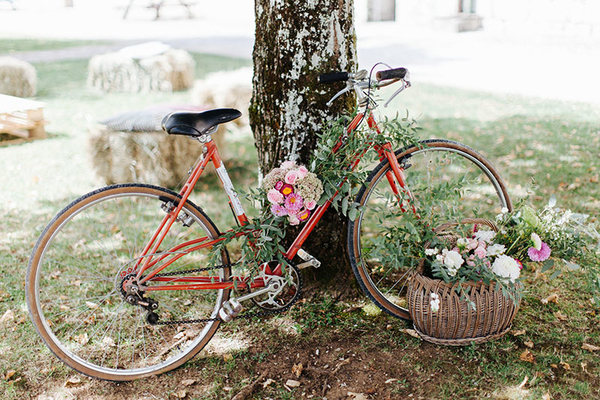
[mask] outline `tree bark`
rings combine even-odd
[[[253,94],[250,109],[250,122],[259,156],[259,167],[263,175],[287,160],[293,160],[307,164],[316,145],[317,138],[315,134],[325,122],[336,118],[342,113],[354,108],[354,99],[351,95],[342,97],[330,107],[326,106],[327,101],[338,91],[344,87],[344,83],[328,85],[318,85],[317,78],[319,74],[335,71],[354,71],[356,67],[356,36],[354,30],[353,0],[309,0],[303,1],[281,0],[255,0],[256,28],[253,56],[254,69]],[[321,221],[304,248],[321,260],[324,266],[318,275],[334,275],[340,271],[349,271],[346,253],[346,219],[336,216],[334,211],[329,211]]]

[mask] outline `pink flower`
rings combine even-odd
[[[295,184],[298,179],[298,172],[294,170],[290,170],[292,171],[288,171],[285,176],[285,182],[292,185]]]
[[[303,201],[302,197],[298,194],[297,193],[293,193],[286,197],[285,202],[285,207],[288,211],[290,214],[298,212],[302,207],[303,205]]]
[[[284,195],[282,196],[286,197],[294,192],[294,189],[292,185],[288,184],[283,184],[279,190]]]
[[[305,205],[308,210],[312,210],[316,207],[317,203],[317,202],[313,200],[314,201],[309,201],[305,203]]]
[[[304,221],[308,219],[310,215],[311,214],[309,210],[305,209],[303,209],[297,214],[297,218],[301,221]]]
[[[276,182],[276,183],[274,187],[279,191],[281,190],[284,185],[284,182],[280,181]]]
[[[523,265],[521,261],[517,259],[514,260],[517,262],[517,263],[521,271],[523,269]]]
[[[267,196],[268,201],[273,204],[280,204],[284,201],[284,197],[281,192],[275,189],[272,189],[268,191]]]
[[[479,243],[476,239],[469,239],[467,246],[468,251],[469,250],[473,250],[478,247]]]
[[[296,167],[296,163],[293,161],[285,161],[287,162],[283,162],[281,166],[282,169],[292,169]]]
[[[289,216],[289,219],[290,225],[297,225],[301,222],[300,221],[297,216],[292,214],[292,215]]]
[[[286,209],[282,206],[277,204],[273,204],[271,207],[271,209],[272,213],[276,216],[281,217],[288,215],[288,213]]]
[[[483,259],[486,257],[487,253],[487,252],[484,246],[479,245],[474,251],[474,253],[479,259]]]
[[[306,167],[302,166],[300,166],[297,171],[298,177],[298,179],[303,179],[308,173],[308,171]]]
[[[532,261],[537,262],[544,261],[548,259],[551,253],[551,249],[545,242],[541,242],[541,248],[542,249],[538,250],[534,247],[530,247],[527,252],[529,257]]]

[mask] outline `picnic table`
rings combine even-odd
[[[146,8],[152,8],[156,9],[156,19],[160,19],[160,9],[165,6],[169,6],[173,5],[178,6],[185,7],[188,13],[188,18],[194,18],[190,8],[194,4],[184,0],[171,1],[169,0],[144,0],[147,4]],[[125,20],[127,16],[131,7],[136,0],[130,0],[126,8],[123,17]]]
[[[0,94],[0,134],[7,134],[16,138],[0,141],[0,146],[17,143],[29,140],[46,138],[46,133],[44,127],[46,123],[44,119],[43,112],[44,103],[12,96]]]

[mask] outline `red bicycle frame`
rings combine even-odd
[[[168,285],[143,286],[146,292],[166,290],[213,290],[239,288],[238,289],[265,287],[264,281],[260,278],[251,281],[248,277],[234,276],[224,282],[219,276],[185,276],[171,277],[157,276],[162,271],[179,259],[195,251],[213,246],[225,238],[211,239],[207,236],[184,242],[165,251],[157,252],[171,227],[174,223],[198,180],[210,162],[214,165],[221,184],[229,199],[229,203],[239,224],[243,226],[249,222],[213,140],[204,143],[203,154],[179,194],[178,204],[171,204],[160,224],[143,250],[134,267],[128,271],[123,271],[124,275],[135,270],[140,284],[148,282],[168,282]],[[390,142],[380,145],[373,145],[381,161],[388,159],[392,170],[386,175],[394,193],[400,199],[402,193],[412,197],[406,186],[403,170],[395,156]],[[337,191],[327,202],[316,208],[284,255],[289,260],[293,259],[328,208],[337,194]],[[346,130],[347,134],[351,134],[359,125],[365,117],[365,113],[358,113],[350,123]],[[365,110],[367,114],[367,125],[379,135],[381,132],[370,109]],[[366,150],[361,153],[355,154],[348,168],[353,171],[359,163]],[[265,263],[264,268],[266,274],[282,275],[281,264],[272,271]],[[340,137],[332,150],[335,154],[344,144],[344,138]],[[237,234],[238,238],[244,234]]]

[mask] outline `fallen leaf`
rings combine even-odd
[[[561,361],[560,364],[565,370],[570,370],[571,368],[569,364],[565,362]]]
[[[269,378],[270,379],[268,379],[264,382],[262,383],[263,389],[264,389],[273,383],[275,383],[275,381],[274,380]]]
[[[356,393],[348,391],[347,396],[354,400],[367,400],[367,397],[362,393]]]
[[[85,304],[91,309],[96,309],[100,306],[98,304],[88,301],[87,300]]]
[[[5,380],[7,380],[7,381],[11,379],[16,373],[16,371],[14,370],[11,370],[7,371],[7,372],[5,376]]]
[[[290,388],[296,388],[300,386],[301,384],[301,382],[294,380],[289,379],[289,380],[286,381],[285,385]]]
[[[88,334],[86,333],[85,333],[75,336],[75,339],[78,343],[82,345],[86,345],[89,341]]]
[[[533,363],[535,362],[535,358],[533,354],[528,350],[526,349],[521,353],[520,358],[523,361]]]
[[[531,349],[532,348],[534,347],[534,343],[533,342],[529,340],[530,341],[525,341],[523,344],[527,347]]]
[[[102,344],[109,347],[115,347],[116,345],[115,341],[112,338],[108,337],[104,337],[102,341]]]
[[[184,389],[177,391],[175,394],[176,397],[182,399],[186,397],[187,395],[187,391]]]
[[[558,304],[558,294],[554,293],[555,294],[552,294],[546,298],[541,300],[541,303],[544,304],[553,303]]]
[[[558,319],[562,321],[564,321],[568,320],[568,317],[564,315],[559,311],[556,311],[554,314],[554,316]]]
[[[3,323],[14,319],[14,313],[13,311],[9,309],[0,317],[0,323]]]
[[[193,379],[185,379],[187,380],[182,380],[181,383],[184,386],[190,386],[197,382]]]
[[[421,338],[415,330],[411,329],[402,329],[401,332],[405,333],[411,336],[416,338],[421,339]]]
[[[65,387],[76,386],[80,384],[81,382],[81,380],[79,376],[72,376],[66,381],[64,385]]]
[[[511,334],[514,336],[519,336],[524,335],[526,334],[526,330],[524,329],[520,330],[517,330],[511,331]]]
[[[549,392],[548,392],[542,396],[542,400],[551,400],[551,394],[550,396]]]
[[[294,364],[292,368],[292,372],[298,379],[301,375],[303,370],[303,364],[301,363],[297,364]]]
[[[593,345],[585,343],[582,345],[582,349],[590,351],[596,351],[600,350],[600,347]]]
[[[174,338],[172,339],[177,340],[181,339],[186,336],[185,332],[180,332],[178,333],[172,337]]]
[[[392,378],[391,378],[387,380],[386,379],[385,384],[390,384],[390,383],[398,381],[398,379]]]
[[[223,360],[227,362],[232,360],[233,358],[232,354],[228,353],[227,353],[223,355]]]

